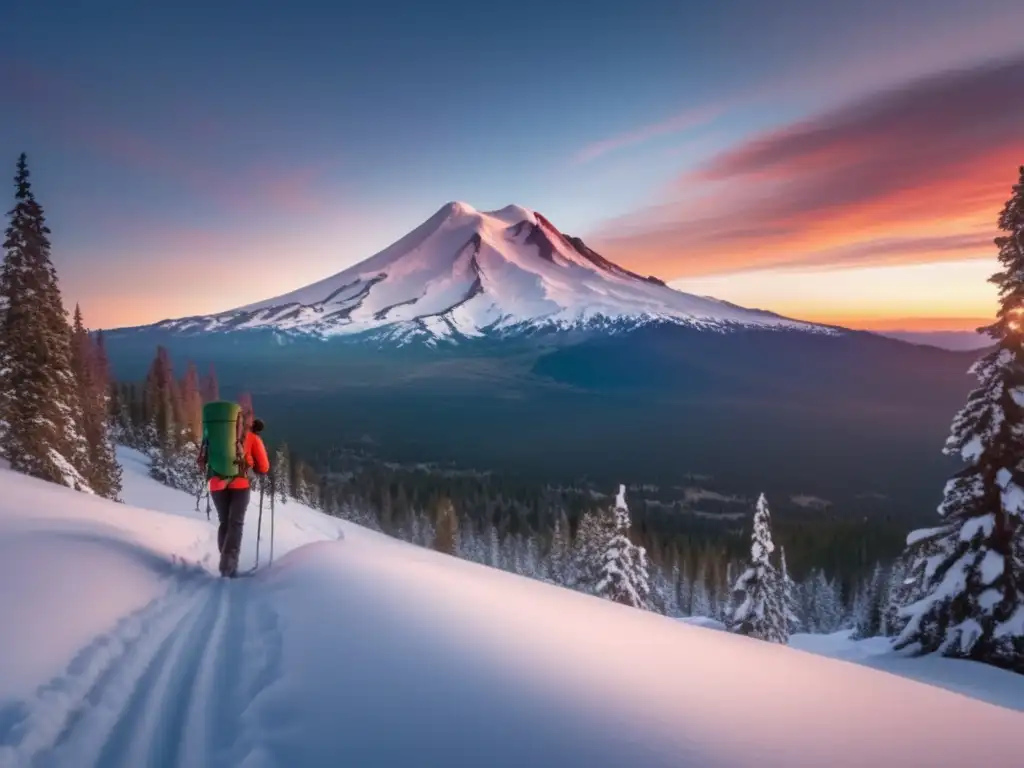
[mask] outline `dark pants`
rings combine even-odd
[[[250,488],[234,489],[229,488],[219,491],[211,492],[211,498],[219,516],[218,539],[218,546],[221,553],[220,570],[221,574],[233,575],[237,570],[245,516],[251,493]]]

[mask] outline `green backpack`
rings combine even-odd
[[[226,401],[207,402],[203,407],[202,429],[203,433],[200,455],[200,462],[205,466],[207,479],[215,477],[228,481],[246,475],[248,469],[244,456],[243,439],[245,430],[243,410],[237,403]]]

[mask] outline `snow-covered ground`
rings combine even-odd
[[[0,469],[0,766],[573,766],[958,766],[1017,763],[1022,713],[882,671],[680,622],[420,549],[291,503],[277,509],[274,565],[248,578],[227,581],[216,576],[214,527],[189,497],[149,481],[139,454],[123,450],[127,505],[116,505]],[[243,567],[255,556],[255,501],[246,526]],[[962,664],[963,671],[984,686],[987,672]]]
[[[791,637],[790,647],[858,664],[934,685],[994,704],[1024,712],[1024,676],[995,668],[981,663],[948,659],[936,656],[914,657],[908,652],[893,652],[889,639],[878,637],[852,641],[850,630],[826,635],[798,634]]]
[[[890,638],[879,637],[852,639],[852,629],[828,634],[797,633],[790,636],[789,646],[794,649],[855,663],[940,687],[1001,706],[1024,712],[1024,676],[978,663],[944,658],[936,656],[915,657],[911,651],[893,651]],[[725,631],[724,623],[705,617],[687,617],[679,620],[685,623]]]

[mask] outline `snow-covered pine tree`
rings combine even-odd
[[[523,545],[522,575],[538,580],[542,578],[540,574],[541,568],[541,561],[539,545],[536,535],[529,534],[524,538]]]
[[[293,461],[291,466],[292,474],[291,482],[292,496],[299,504],[306,504],[308,495],[306,487],[306,478],[301,461]]]
[[[499,569],[512,573],[517,573],[518,563],[518,559],[516,547],[516,537],[506,532],[500,539],[500,544]]]
[[[276,501],[281,504],[286,504],[291,493],[291,472],[289,448],[286,443],[282,443],[276,450],[271,470],[274,477],[274,491]]]
[[[669,556],[669,563],[667,567],[663,566],[658,570],[663,573],[666,583],[665,614],[671,617],[678,617],[684,615],[680,603],[680,587],[681,573],[680,556],[678,550],[673,548]]]
[[[887,575],[881,564],[876,562],[870,578],[863,583],[862,590],[861,604],[853,617],[855,622],[853,637],[860,639],[883,635],[884,616],[887,600]]]
[[[566,586],[591,593],[599,578],[600,563],[609,537],[609,527],[605,519],[607,515],[602,512],[585,512],[581,519],[573,545],[569,567],[566,576]]]
[[[486,560],[486,542],[477,525],[472,518],[467,518],[464,525],[460,525],[458,540],[458,557],[473,562],[484,564]]]
[[[608,540],[599,567],[595,594],[618,603],[644,609],[648,607],[650,595],[649,577],[646,553],[643,547],[633,544],[629,537],[630,519],[625,497],[625,485],[620,485],[613,513],[613,533]]]
[[[840,628],[842,621],[842,603],[837,584],[834,580],[830,580],[822,569],[817,569],[809,581],[808,586],[810,601],[809,611],[813,617],[814,631],[825,634],[836,632]]]
[[[501,544],[497,526],[492,523],[488,526],[487,557],[486,564],[494,568],[500,569],[502,567]]]
[[[88,452],[81,429],[81,406],[71,363],[70,333],[50,252],[49,231],[42,208],[32,192],[26,158],[22,153],[17,163],[15,206],[8,214],[10,220],[5,232],[3,268],[0,272],[0,306],[4,323],[0,331],[0,392],[3,398],[1,420],[4,425],[3,454],[14,470],[92,493],[86,477]]]
[[[526,551],[525,543],[521,534],[517,533],[509,537],[511,544],[511,561],[510,568],[511,572],[520,575],[525,575],[526,570],[525,565],[526,558],[525,549]]]
[[[943,452],[959,455],[966,465],[948,482],[938,511],[942,525],[908,535],[908,549],[915,551],[930,544],[939,551],[929,556],[919,553],[913,567],[921,588],[920,596],[902,610],[908,621],[895,642],[895,648],[916,646],[919,652],[966,658],[1024,672],[1024,571],[1018,557],[1024,514],[1024,166],[1020,166],[1020,178],[999,218],[999,228],[1006,234],[995,239],[1001,269],[989,279],[999,287],[1000,306],[995,323],[980,330],[995,340],[995,346],[970,368],[980,382],[954,420]]]
[[[771,642],[788,643],[787,621],[780,576],[769,559],[775,548],[771,538],[769,509],[765,496],[761,494],[756,504],[751,541],[750,564],[737,580],[735,587],[735,609],[728,624],[730,631]]]
[[[566,583],[566,578],[571,552],[569,537],[570,533],[568,519],[563,509],[557,516],[552,535],[548,561],[547,574],[549,579],[556,584],[562,585]]]
[[[735,604],[734,600],[735,596],[732,591],[732,587],[734,583],[734,570],[735,566],[733,561],[729,559],[726,564],[725,573],[726,577],[725,585],[719,600],[715,594],[719,591],[716,587],[712,595],[713,608],[712,612],[725,624],[728,625],[735,610]]]
[[[900,616],[900,612],[903,606],[915,601],[909,598],[909,578],[908,569],[905,557],[898,557],[891,567],[885,588],[885,603],[883,615],[883,634],[888,637],[898,636],[906,624],[906,619]]]
[[[801,624],[799,616],[799,600],[796,586],[788,571],[784,547],[780,546],[780,576],[782,587],[782,594],[783,602],[786,612],[788,635],[796,632]]]
[[[178,437],[168,436],[161,447],[151,450],[152,460],[150,467],[150,476],[169,487],[184,491],[194,497],[197,510],[207,486],[205,474],[201,470],[197,461],[199,449],[198,444],[188,438],[188,433],[183,427]]]

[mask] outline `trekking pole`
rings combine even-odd
[[[270,476],[270,502],[271,524],[271,541],[270,564],[273,562],[274,532],[275,507],[276,489],[276,483],[275,476],[272,472]]]
[[[264,488],[263,477],[260,480],[260,494],[259,507],[258,526],[256,552],[256,561],[254,569],[258,567],[259,563],[259,549],[261,534],[261,527],[263,506]]]

